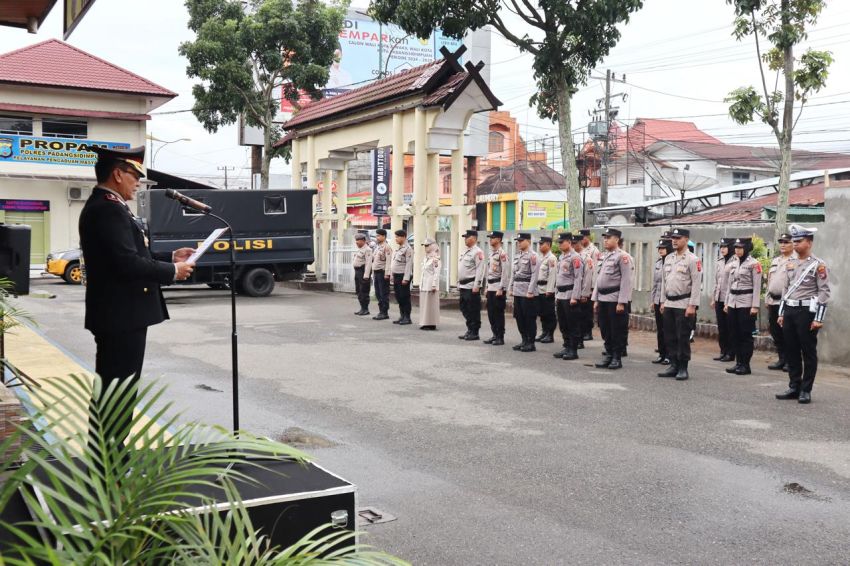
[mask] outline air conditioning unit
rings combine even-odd
[[[87,200],[91,193],[91,188],[77,187],[69,187],[67,190],[68,201],[83,201]]]

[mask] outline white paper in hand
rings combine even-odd
[[[229,229],[225,227],[223,228],[219,228],[213,231],[186,261],[191,264],[195,264],[221,235],[222,236]]]

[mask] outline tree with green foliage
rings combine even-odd
[[[617,25],[628,21],[629,15],[642,7],[642,0],[547,0],[534,3],[528,0],[371,0],[370,12],[382,23],[392,22],[422,38],[428,37],[434,28],[441,28],[449,37],[462,38],[466,32],[489,25],[524,52],[534,55],[533,69],[538,90],[530,98],[530,105],[535,106],[540,117],[557,121],[559,126],[560,149],[568,197],[570,225],[574,229],[584,225],[574,148],[571,132],[571,101],[579,86],[585,84],[590,73],[616,44],[620,37]],[[505,21],[508,12],[522,20],[522,26],[515,26]]]
[[[725,101],[731,103],[729,113],[732,119],[739,124],[751,123],[757,118],[769,125],[778,142],[781,156],[779,190],[774,241],[786,230],[792,163],[792,145],[793,131],[811,94],[817,92],[826,85],[829,67],[833,60],[830,52],[809,49],[797,59],[793,48],[807,38],[808,29],[815,24],[825,4],[825,0],[727,0],[735,9],[736,16],[734,34],[739,41],[750,36],[754,39],[760,72],[761,91],[752,86],[739,88],[731,92]],[[769,89],[768,71],[775,74],[773,91]],[[771,47],[765,52],[761,43],[766,40]],[[798,105],[795,117],[795,101]]]
[[[280,139],[281,131],[274,121],[279,102],[278,93],[296,105],[301,91],[316,99],[322,96],[321,88],[327,83],[345,13],[346,1],[294,0],[185,0],[189,15],[189,28],[196,33],[196,40],[180,44],[179,53],[188,59],[187,76],[202,80],[193,87],[194,102],[193,113],[208,131],[215,132],[222,126],[236,122],[240,115],[244,115],[248,124],[264,129],[264,144],[261,175],[261,188],[268,188],[270,162],[275,155],[274,143]]]

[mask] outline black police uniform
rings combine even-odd
[[[103,382],[103,392],[113,381],[129,378],[137,383],[143,364],[147,328],[169,318],[160,285],[172,282],[176,276],[174,263],[154,260],[151,255],[141,223],[118,195],[103,187],[95,187],[84,206],[79,219],[79,232],[86,277],[85,312],[85,328],[93,333],[97,347],[95,369]],[[132,417],[133,402],[127,414],[117,425],[113,435],[121,442],[128,432],[127,428]]]

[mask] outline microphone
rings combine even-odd
[[[210,213],[212,209],[210,206],[189,197],[173,189],[165,189],[165,195],[166,197],[177,201],[184,206],[191,208],[204,214]]]

